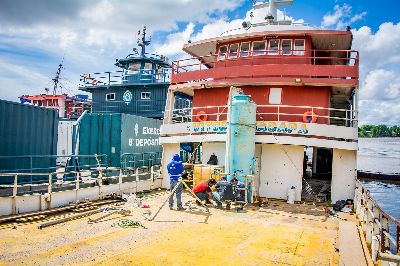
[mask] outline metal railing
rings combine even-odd
[[[357,111],[355,110],[308,106],[278,105],[257,105],[256,117],[258,121],[283,121],[287,122],[296,121],[294,122],[302,121],[305,116],[310,120],[316,119],[316,123],[321,124],[336,125],[340,125],[348,127],[357,127]],[[178,123],[207,121],[226,121],[227,118],[228,106],[210,106],[186,108],[170,110],[166,110],[165,115],[164,123]],[[200,121],[200,113],[202,117]],[[304,114],[308,112],[309,115]]]
[[[172,74],[182,73],[197,70],[204,70],[210,68],[225,66],[220,63],[242,62],[246,62],[242,65],[259,65],[268,64],[268,62],[275,63],[277,59],[290,60],[289,63],[294,64],[299,63],[304,64],[306,63],[314,65],[329,65],[335,62],[337,65],[358,66],[359,59],[359,55],[358,51],[352,50],[270,50],[262,49],[262,50],[242,52],[244,51],[229,52],[198,57],[187,58],[174,61],[172,64]],[[318,55],[322,53],[332,53],[345,54],[340,56],[334,56]],[[257,58],[257,62],[253,61]],[[282,61],[283,64],[286,61]]]
[[[135,169],[139,167],[150,167],[153,165],[160,165],[161,163],[162,155],[162,151],[158,152],[154,152],[136,153],[125,153],[121,155],[121,169],[124,170],[130,170]]]
[[[358,52],[353,50],[258,50],[256,51],[242,51],[228,52],[221,54],[216,54],[200,57],[189,58],[175,61],[172,64],[172,70],[171,83],[177,83],[200,80],[207,80],[232,78],[232,74],[230,70],[240,66],[240,70],[233,71],[234,78],[253,78],[257,77],[282,78],[322,78],[352,80],[358,80],[358,65],[359,59]],[[268,69],[260,69],[254,70],[253,67],[261,67],[264,65],[269,65]]]
[[[0,173],[17,173],[25,178],[19,179],[19,184],[32,184],[44,182],[40,177],[44,175],[39,173],[57,173],[59,179],[61,172],[78,172],[84,170],[89,170],[100,167],[107,167],[109,163],[106,153],[101,155],[32,155],[10,156],[0,156]],[[0,184],[11,183],[13,182],[0,177]]]
[[[44,191],[63,190],[78,189],[81,187],[88,187],[97,186],[135,181],[140,181],[152,179],[157,175],[159,177],[161,169],[161,152],[151,152],[153,153],[131,154],[123,154],[121,157],[121,167],[109,167],[109,162],[106,155],[87,155],[65,156],[48,156],[49,158],[56,159],[70,158],[70,160],[60,163],[54,167],[25,169],[9,170],[8,171],[2,170],[0,173],[0,196],[8,196],[20,194],[28,194],[46,192]],[[34,158],[38,156],[19,156],[19,158]],[[2,182],[3,179],[12,180],[9,182]],[[7,158],[10,156],[2,156]]]
[[[100,187],[113,184],[120,184],[128,182],[138,182],[150,180],[151,184],[150,189],[154,188],[154,181],[161,177],[161,167],[158,165],[154,165],[141,172],[138,168],[135,171],[126,173],[120,168],[109,168],[97,167],[96,169],[76,171],[45,173],[37,173],[34,175],[41,176],[43,180],[47,180],[40,183],[24,184],[19,183],[19,179],[30,174],[22,173],[0,173],[0,177],[10,177],[14,179],[12,185],[0,185],[0,197],[6,197],[10,196],[15,197],[19,195],[23,195],[37,193],[46,193],[51,194],[52,192],[59,191],[78,190],[82,188],[91,187]],[[61,181],[57,178],[60,176],[70,176],[71,178]],[[10,190],[8,193],[7,189]]]
[[[400,221],[383,210],[380,206],[371,196],[369,191],[362,185],[360,181],[356,182],[354,207],[360,222],[361,232],[369,249],[371,258],[374,263],[378,263],[378,261],[393,262],[399,264],[400,262]]]
[[[81,75],[79,87],[93,87],[102,86],[125,85],[136,84],[159,83],[169,83],[170,81],[171,69],[166,68],[159,71],[152,69],[146,69],[134,71],[126,70],[111,71],[90,73]]]

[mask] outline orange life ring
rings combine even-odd
[[[92,83],[93,86],[96,86],[97,84],[97,80],[93,80]]]
[[[199,122],[202,122],[207,121],[208,117],[206,113],[203,111],[199,111],[201,112],[198,112],[196,116],[196,120]]]
[[[318,117],[314,112],[310,111],[306,111],[303,115],[303,122],[306,123],[314,123],[316,122]],[[311,120],[309,119],[310,117],[311,119]]]

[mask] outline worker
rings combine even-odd
[[[175,192],[177,203],[177,210],[185,210],[182,206],[181,196],[183,188],[183,184],[178,180],[181,178],[183,171],[184,173],[184,168],[182,163],[180,160],[180,156],[177,154],[175,154],[172,159],[172,160],[167,166],[167,170],[170,176],[170,192],[171,192],[179,182],[179,185]],[[169,207],[171,211],[173,208],[174,202],[173,195],[169,198]]]
[[[241,201],[241,202],[245,201],[245,192],[243,189],[245,188],[245,184],[237,179],[238,178],[233,178],[231,181],[231,182],[233,189],[235,201]]]
[[[224,201],[228,201],[226,207],[226,209],[230,209],[230,202],[235,199],[235,196],[233,192],[233,188],[231,182],[228,182],[225,177],[222,177],[221,180],[216,183],[212,188],[213,192],[212,191],[213,198],[216,203],[215,207],[218,208],[222,208],[222,202]]]
[[[201,201],[205,201],[206,204],[212,203],[208,200],[211,198],[211,187],[213,187],[216,183],[215,179],[211,178],[209,180],[205,180],[200,182],[200,183],[195,186],[194,186],[193,190],[192,190],[195,194]],[[200,202],[196,202],[199,204],[200,204]]]

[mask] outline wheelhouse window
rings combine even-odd
[[[239,44],[237,43],[233,44],[232,43],[229,47],[229,53],[228,58],[236,58],[238,55]]]
[[[114,101],[115,99],[115,93],[110,93],[106,94],[106,101]]]
[[[147,100],[151,99],[151,92],[141,92],[141,99],[143,100]]]
[[[266,51],[266,41],[257,41],[253,42],[253,55],[264,55],[266,54],[265,49]]]
[[[281,45],[281,49],[282,55],[291,55],[292,53],[292,40],[288,39],[283,39]]]
[[[228,47],[227,45],[223,45],[219,47],[218,58],[218,60],[222,60],[226,59],[227,51],[228,51]]]
[[[297,39],[295,40],[294,41],[294,53],[292,54],[297,55],[304,55],[305,53],[305,40],[303,39]]]
[[[268,50],[268,55],[277,55],[279,51],[279,40],[277,39],[273,39],[269,41]]]
[[[240,48],[240,52],[239,56],[242,57],[247,57],[249,56],[250,46],[250,42],[242,42]]]
[[[281,104],[282,88],[270,88],[269,99],[269,104]]]

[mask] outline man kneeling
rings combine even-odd
[[[216,183],[216,181],[215,180],[211,178],[212,179],[202,181],[193,188],[193,190],[192,190],[201,201],[205,201],[206,204],[212,203],[208,200],[211,198],[211,187],[215,185]],[[199,203],[200,205],[200,202],[196,202]]]

